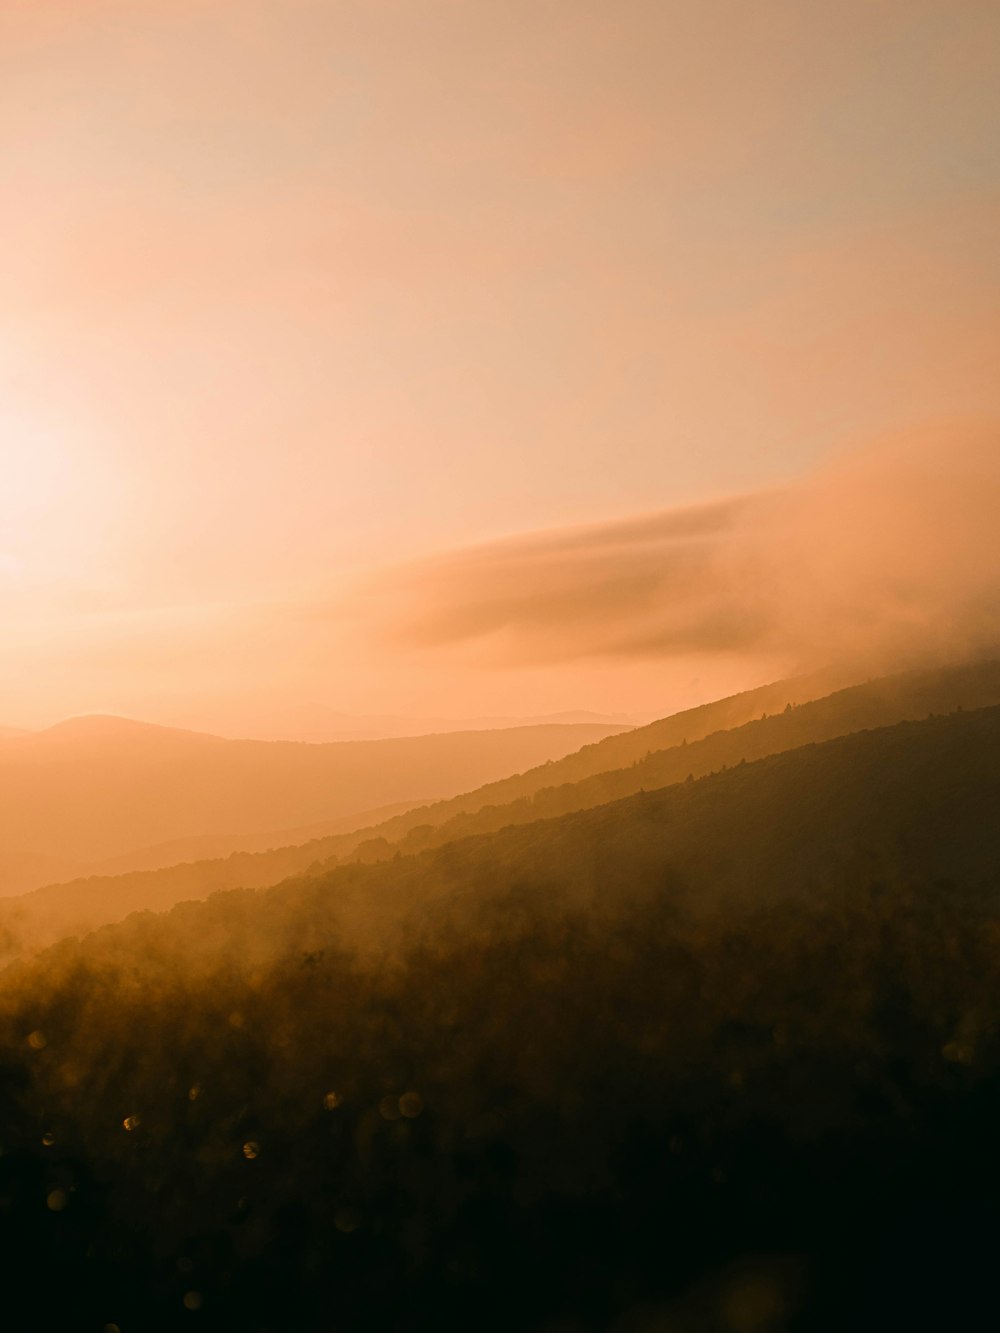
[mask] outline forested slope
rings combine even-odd
[[[573,783],[539,789],[532,797],[456,815],[440,823],[427,820],[394,842],[375,828],[365,842],[366,830],[356,830],[340,839],[341,854],[373,861],[395,853],[421,850],[463,837],[605,804],[644,790],[652,790],[719,771],[727,767],[860,731],[968,708],[975,709],[1000,704],[1000,662],[985,662],[954,668],[879,678],[797,706],[789,703],[782,712],[755,720],[730,730],[716,732],[700,740],[649,753],[625,769],[602,772]],[[387,832],[421,818],[420,808],[383,824]],[[450,801],[426,808],[429,817],[458,803]]]
[[[35,1318],[68,1328],[181,1329],[195,1308],[207,1328],[257,1330],[478,1328],[752,1330],[970,1326],[972,1302],[990,1291],[1000,1170],[994,1148],[1000,1084],[1000,707],[852,735],[604,806],[390,861],[135,917],[6,972],[0,994],[7,1068],[0,1240],[23,1271]],[[33,1283],[37,1255],[50,1273],[73,1274],[69,1313],[59,1283]]]
[[[23,949],[41,947],[69,934],[79,934],[140,909],[165,910],[178,901],[204,897],[221,889],[264,886],[305,871],[349,859],[376,860],[445,843],[461,837],[596,806],[635,793],[698,777],[743,762],[869,727],[886,726],[905,719],[1000,703],[1000,663],[988,662],[877,679],[743,725],[661,751],[641,750],[627,768],[612,770],[557,787],[543,785],[552,772],[563,771],[563,761],[534,770],[513,781],[517,785],[535,784],[534,795],[501,805],[484,804],[493,789],[486,787],[459,799],[422,808],[368,829],[259,854],[236,854],[227,859],[195,862],[161,870],[54,885],[6,903],[0,902],[0,940],[7,960]],[[596,753],[622,753],[623,747],[639,738],[640,745],[690,727],[690,721],[668,720],[585,749],[588,764]],[[727,712],[733,701],[722,701]]]

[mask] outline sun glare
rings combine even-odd
[[[105,537],[115,486],[92,443],[83,435],[73,435],[67,426],[9,408],[0,414],[0,570],[8,576],[44,577],[81,569]]]

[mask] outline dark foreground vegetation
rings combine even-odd
[[[142,914],[6,972],[0,992],[4,1046],[0,1226],[9,1326],[77,1330],[533,1330],[638,1333],[992,1327],[1000,1216],[1000,709],[986,709],[845,737],[597,808],[265,890],[228,893],[157,916]]]

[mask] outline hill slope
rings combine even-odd
[[[604,772],[561,786],[544,786],[528,798],[452,815],[442,821],[441,817],[470,799],[465,797],[405,812],[374,828],[355,830],[323,845],[337,848],[341,856],[375,861],[396,853],[418,851],[460,838],[597,806],[637,793],[708,775],[725,768],[863,730],[886,727],[940,713],[1000,705],[1000,662],[984,662],[953,668],[914,672],[869,681],[798,706],[788,704],[782,712],[670,748],[647,754],[627,768]]]
[[[1000,842],[1000,707],[848,736],[595,809],[261,892],[235,893],[113,926],[4,975],[1,1035],[16,1057],[6,1076],[3,1239],[10,1261],[73,1276],[71,1326],[185,1328],[193,1296],[214,1329],[328,1329],[331,1308],[352,1331],[442,1327],[706,1330],[971,1326],[972,1301],[990,1292],[998,1168],[992,1147],[1000,1101]],[[36,1319],[62,1318],[63,1282],[30,1287]]]
[[[0,744],[0,892],[9,894],[90,870],[90,866],[172,840],[222,834],[239,837],[337,819],[389,804],[451,794],[561,756],[617,730],[606,726],[556,726],[325,745],[227,740],[112,718],[82,718]]]
[[[547,786],[548,777],[579,756],[534,770],[514,780],[520,788],[534,784],[535,795],[502,805],[485,804],[498,787],[508,791],[511,783],[503,783],[386,820],[379,825],[257,855],[237,855],[158,871],[53,885],[0,905],[0,957],[8,959],[23,949],[44,946],[67,934],[79,934],[140,909],[163,910],[184,899],[202,898],[221,889],[264,886],[295,874],[348,859],[379,860],[397,851],[415,851],[466,836],[588,808],[638,792],[705,775],[721,768],[868,727],[884,726],[933,713],[1000,703],[1000,663],[982,663],[944,670],[917,672],[876,680],[700,740],[646,755],[624,769],[607,771],[560,787]],[[613,752],[622,754],[622,743],[638,738],[640,744],[692,728],[688,720],[671,719],[614,740]],[[583,751],[589,765],[596,754],[608,752],[609,741]],[[722,701],[726,708],[712,717],[735,713],[732,701]]]
[[[1000,706],[855,733],[727,769],[697,781],[641,793],[595,808],[455,841],[428,851],[370,865],[354,863],[264,889],[215,894],[207,903],[185,903],[164,915],[139,914],[64,948],[66,957],[141,948],[149,976],[162,964],[164,981],[184,958],[205,957],[216,965],[215,947],[227,936],[245,966],[288,950],[314,947],[319,934],[344,945],[347,933],[384,951],[393,932],[410,932],[434,904],[450,902],[469,927],[495,894],[502,896],[514,885],[533,886],[537,914],[583,908],[589,913],[617,912],[639,892],[663,893],[695,914],[752,907],[826,890],[844,876],[935,879],[952,874],[975,884],[989,880],[1000,864]],[[55,954],[50,951],[0,976],[18,979],[51,968]],[[214,924],[195,945],[185,937],[198,921]]]

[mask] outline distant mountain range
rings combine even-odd
[[[7,737],[0,741],[0,893],[13,894],[111,866],[118,871],[163,864],[162,844],[181,843],[166,856],[199,854],[189,840],[212,837],[211,852],[218,855],[248,847],[275,846],[318,826],[330,832],[371,811],[455,793],[556,758],[622,730],[619,726],[587,724],[548,725],[385,740],[317,744],[232,740],[113,717],[95,716],[69,719],[43,731]]]
[[[272,712],[270,722],[262,723],[249,719],[241,726],[222,725],[211,732],[227,739],[302,742],[314,744],[358,740],[396,739],[449,733],[558,725],[589,725],[622,728],[638,725],[647,719],[619,713],[610,714],[581,709],[526,716],[495,715],[463,718],[417,717],[389,714],[356,715],[316,705],[303,705],[287,708],[276,720]],[[105,715],[85,715],[57,723],[45,730],[75,729],[81,730],[129,720]],[[0,726],[0,739],[23,736],[41,729]]]
[[[375,862],[599,806],[850,733],[951,712],[1000,704],[1000,662],[983,662],[884,677],[815,697],[833,678],[811,677],[777,683],[679,713],[641,728],[607,736],[565,756],[431,804],[413,802],[370,819],[361,814],[316,826],[241,837],[206,836],[161,844],[95,868],[90,878],[51,884],[0,904],[0,960],[119,919],[138,909],[160,910],[225,889],[268,886],[292,875],[321,873],[347,861]]]
[[[354,715],[316,705],[304,705],[286,710],[283,716],[264,725],[245,724],[237,731],[229,727],[222,728],[225,735],[250,739],[301,741],[312,743],[400,738],[465,731],[478,731],[554,725],[595,725],[621,727],[636,725],[639,719],[623,714],[606,714],[585,710],[572,710],[543,715],[509,716],[497,715],[466,718],[412,717],[390,714]]]

